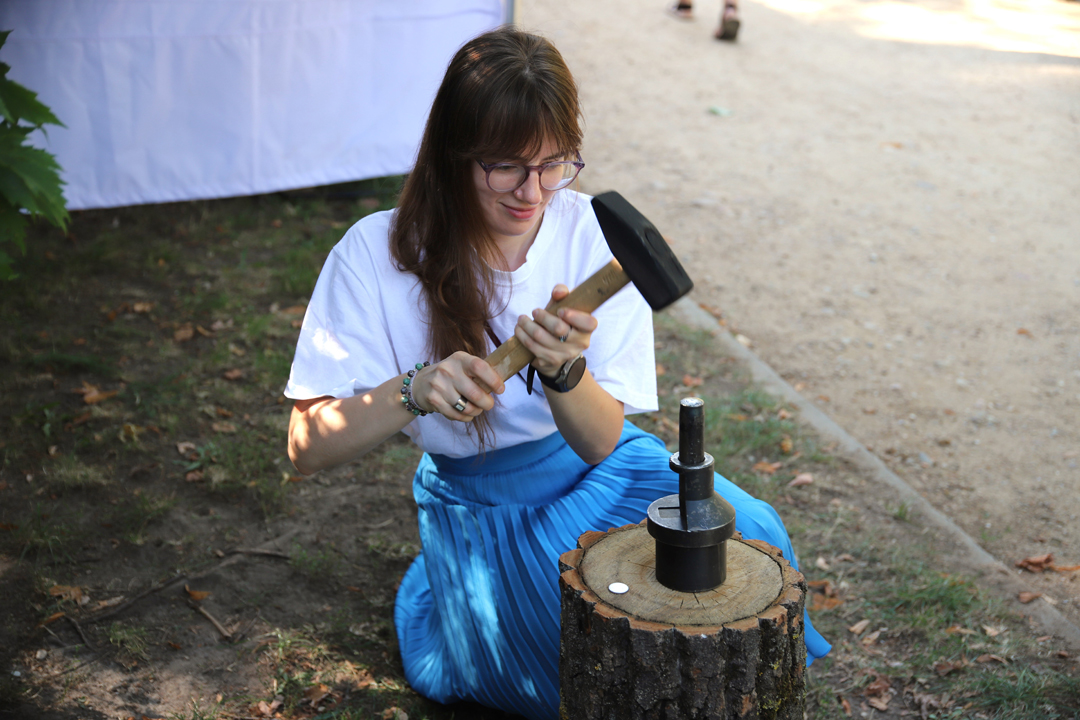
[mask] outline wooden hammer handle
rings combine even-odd
[[[560,301],[549,303],[545,310],[553,313],[562,308],[570,308],[590,313],[631,281],[629,277],[615,259],[601,268]],[[499,374],[501,378],[505,381],[530,363],[534,356],[516,337],[511,337],[485,359]]]

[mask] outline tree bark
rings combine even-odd
[[[804,712],[806,651],[803,635],[803,614],[806,586],[803,576],[792,568],[778,549],[761,541],[743,540],[738,532],[728,543],[728,576],[721,586],[705,593],[679,593],[656,582],[654,542],[643,523],[580,536],[577,548],[560,556],[562,617],[560,666],[561,716],[568,720],[731,718],[762,720],[802,720]],[[623,582],[630,589],[621,595],[608,590],[612,582]]]

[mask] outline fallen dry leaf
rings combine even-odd
[[[117,395],[119,391],[115,390],[111,391],[97,391],[85,394],[83,398],[84,403],[89,404],[96,404],[113,397]]]
[[[868,704],[878,710],[883,712],[887,710],[890,697],[872,697],[867,700]]]
[[[666,368],[657,362],[656,367],[656,374],[658,378],[666,374]]]
[[[48,592],[50,596],[57,597],[63,600],[72,600],[81,605],[84,595],[83,590],[79,587],[75,586],[55,585],[50,588]]]
[[[954,625],[946,628],[945,633],[950,634],[973,635],[977,634],[976,631],[961,627],[962,626]]]
[[[813,476],[809,473],[799,473],[793,480],[788,483],[788,487],[797,487],[812,484],[813,482]]]
[[[786,455],[790,455],[794,449],[793,442],[790,436],[784,435],[782,438],[780,445],[781,452]]]
[[[284,315],[304,315],[306,312],[306,306],[302,305],[296,305],[280,310],[280,313]]]
[[[860,641],[864,647],[868,647],[874,644],[881,634],[882,630],[877,630],[864,636]]]
[[[847,717],[852,717],[852,708],[850,702],[845,698],[841,697],[840,700],[841,707]]]
[[[868,627],[870,623],[870,619],[865,619],[858,622],[853,625],[848,627],[849,632],[858,635],[862,633]]]
[[[192,323],[186,323],[176,329],[173,334],[173,338],[175,342],[185,342],[190,340],[194,337],[195,331],[194,327]]]
[[[1027,604],[1042,596],[1042,593],[1029,592],[1025,591],[1018,594],[1018,599],[1022,604]]]
[[[191,599],[197,602],[203,600],[211,595],[211,591],[203,591],[191,590],[187,584],[185,584],[185,590]]]
[[[808,588],[812,593],[811,604],[811,610],[830,610],[835,608],[842,604],[843,600],[839,597],[839,592],[830,580],[817,580],[807,582]]]
[[[815,565],[816,567],[824,571],[827,571],[831,568],[823,556],[819,556],[816,558]]]
[[[141,314],[145,314],[151,312],[154,306],[154,302],[136,302],[132,304],[131,308],[134,313]]]
[[[1080,564],[1076,565],[1068,566],[1060,566],[1052,564],[1047,567],[1052,570],[1059,572],[1071,572],[1080,571]]]
[[[699,307],[701,308],[718,320],[723,320],[723,315],[722,310],[716,307],[708,305],[704,303],[698,303]]]
[[[842,562],[855,562],[855,557],[848,553],[842,553],[836,557],[836,560]]]
[[[983,629],[985,634],[989,637],[995,637],[1001,634],[1005,630],[1001,628],[997,628],[990,626],[985,626],[984,624]]]
[[[408,720],[408,716],[406,712],[395,706],[384,710],[382,716],[383,720]]]
[[[82,394],[84,403],[89,404],[97,404],[118,394],[118,390],[110,391],[102,391],[96,386],[90,384],[84,381],[83,386],[72,391],[77,394]]]
[[[240,369],[235,368],[233,369],[226,370],[223,374],[224,379],[234,381],[244,378],[244,371]]]
[[[176,443],[177,450],[180,455],[185,456],[189,453],[197,451],[197,447],[195,443],[186,441]]]
[[[833,598],[839,594],[837,589],[831,580],[826,579],[824,580],[816,580],[808,581],[807,584],[811,592],[815,592],[822,593]]]
[[[963,669],[967,665],[966,661],[957,661],[953,662],[947,661],[940,661],[934,664],[933,669],[938,675],[943,677],[949,674]]]
[[[1014,563],[1016,567],[1032,572],[1041,572],[1049,567],[1054,559],[1052,553],[1047,553],[1042,555],[1028,557]]]
[[[67,614],[63,612],[55,612],[48,617],[41,621],[40,626],[46,626],[58,620]]]
[[[185,482],[201,482],[204,478],[204,472],[201,470],[195,470],[185,473]]]
[[[305,699],[308,700],[311,705],[316,705],[330,693],[331,689],[328,685],[320,683],[307,688],[303,694]]]
[[[225,434],[232,434],[237,432],[237,428],[234,423],[226,422],[215,422],[210,425],[214,431]]]
[[[811,609],[815,611],[826,611],[834,609],[843,603],[842,599],[835,597],[829,597],[818,594],[814,594]]]
[[[124,423],[118,432],[117,438],[125,443],[139,440],[139,436],[147,430],[147,428],[129,423]]]
[[[771,463],[763,460],[756,463],[751,469],[755,472],[771,475],[778,471],[782,467],[782,463],[778,462]]]
[[[1007,660],[999,655],[991,654],[985,654],[978,656],[975,660],[975,662],[980,663],[986,663],[994,661],[999,662],[1003,664],[1007,664]]]
[[[176,650],[180,650],[183,648],[180,644],[170,641],[166,643],[171,649]]]
[[[687,374],[682,377],[682,383],[685,387],[690,388],[698,387],[704,384],[704,379],[700,377],[691,376]]]
[[[1025,328],[1020,328],[1016,330],[1018,335],[1023,335],[1034,338],[1032,332]]]
[[[891,689],[891,682],[887,676],[877,673],[875,678],[864,690],[864,695],[868,697],[880,697],[888,695]]]

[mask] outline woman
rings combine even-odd
[[[468,699],[535,718],[557,717],[559,613],[557,558],[586,530],[639,522],[651,500],[678,490],[663,443],[624,421],[624,415],[657,408],[650,308],[633,288],[622,291],[593,314],[569,310],[549,314],[543,308],[611,259],[587,197],[566,188],[583,168],[577,89],[557,49],[541,38],[505,27],[468,42],[453,58],[433,104],[415,164],[395,210],[366,217],[349,230],[327,259],[307,310],[286,394],[295,401],[289,432],[289,455],[300,472],[309,473],[356,458],[400,430],[426,451],[413,481],[423,550],[403,579],[397,595],[395,622],[407,679],[418,692],[441,702]],[[717,476],[717,488],[738,510],[737,526],[746,536],[766,539],[794,557],[785,529],[773,510]],[[535,388],[520,374],[504,383],[483,358],[512,333],[534,354]],[[823,655],[830,646],[807,624],[810,658]]]

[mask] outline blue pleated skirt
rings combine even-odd
[[[678,477],[668,466],[670,455],[661,440],[626,421],[617,449],[598,466],[585,465],[558,433],[541,440],[464,459],[425,454],[414,477],[414,493],[418,508],[422,550],[401,581],[396,600],[395,623],[407,681],[422,695],[443,703],[468,700],[537,720],[558,718],[560,618],[558,556],[575,546],[581,533],[640,522],[654,499],[678,492]],[[773,508],[716,474],[714,487],[737,510],[736,527],[746,538],[761,539],[777,547],[797,567],[794,553],[783,523]],[[805,617],[807,664],[832,648]]]

